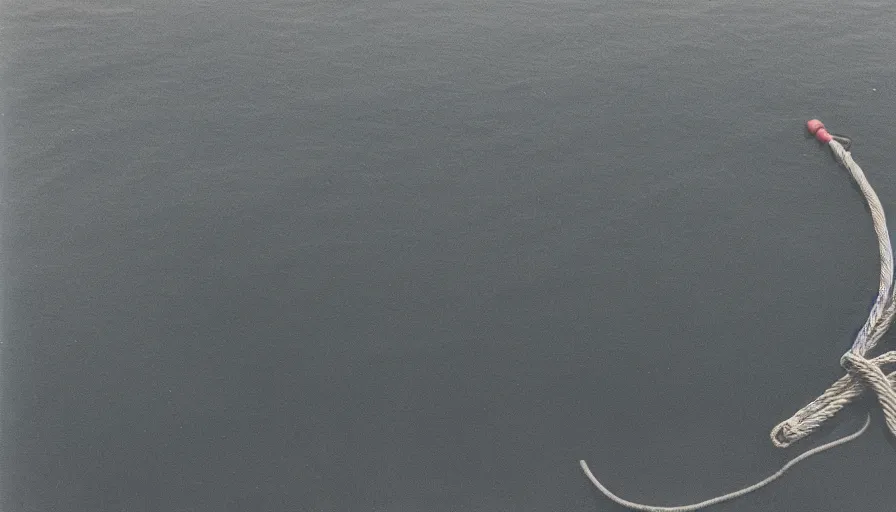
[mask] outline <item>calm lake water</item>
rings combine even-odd
[[[632,499],[667,505],[697,501],[765,477],[797,452],[773,448],[767,432],[841,375],[837,362],[861,324],[876,287],[875,239],[860,197],[846,175],[804,130],[811,116],[856,139],[854,152],[888,206],[896,196],[892,142],[896,137],[896,6],[891,2],[583,1],[189,1],[2,0],[2,189],[3,304],[0,505],[3,511],[381,511],[615,511],[583,478],[576,462],[584,457],[611,488]],[[796,468],[786,479],[723,510],[873,510],[891,507],[896,457],[878,419],[864,440]],[[856,409],[804,447],[851,429],[863,418]]]

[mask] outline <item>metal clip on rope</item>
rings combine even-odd
[[[791,417],[773,428],[771,432],[771,441],[778,447],[787,447],[813,433],[826,421],[868,389],[875,394],[882,408],[888,429],[896,437],[896,371],[887,374],[883,369],[896,364],[896,350],[869,358],[869,354],[891,326],[896,315],[896,286],[893,281],[894,268],[892,248],[884,211],[877,195],[859,166],[848,151],[852,141],[848,138],[830,134],[819,120],[814,119],[807,122],[808,130],[821,142],[829,146],[838,161],[850,174],[859,187],[870,210],[874,229],[877,237],[880,262],[880,276],[877,297],[863,326],[856,337],[850,350],[841,357],[840,364],[847,373],[817,398],[798,411]],[[628,501],[614,494],[594,476],[584,461],[580,461],[581,468],[598,490],[611,500],[629,509],[650,512],[686,512],[700,509],[748,494],[776,480],[795,464],[809,457],[856,439],[869,427],[870,414],[861,429],[854,433],[804,452],[787,463],[776,473],[757,483],[739,490],[695,504],[678,506],[653,506]]]

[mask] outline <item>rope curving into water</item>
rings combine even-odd
[[[896,435],[896,371],[886,374],[883,369],[896,363],[896,351],[890,351],[875,357],[868,357],[893,322],[896,311],[896,288],[893,281],[894,268],[893,253],[884,210],[877,195],[865,175],[848,150],[851,140],[830,134],[819,120],[812,119],[807,124],[809,131],[821,142],[829,146],[839,163],[845,167],[859,187],[869,208],[878,243],[880,263],[880,277],[877,297],[863,326],[857,335],[850,350],[841,357],[840,365],[847,372],[817,398],[772,429],[770,436],[774,446],[784,448],[810,435],[845,406],[854,401],[867,389],[874,393],[882,408],[886,424],[891,434]],[[763,487],[780,477],[791,467],[807,458],[854,440],[866,431],[870,423],[870,414],[864,424],[858,431],[805,452],[786,463],[780,470],[760,482],[730,493],[695,504],[678,506],[652,506],[628,501],[612,493],[592,473],[583,459],[580,464],[585,474],[598,490],[611,500],[629,509],[647,512],[689,512],[737,498]]]

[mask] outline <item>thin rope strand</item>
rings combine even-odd
[[[633,502],[622,498],[612,492],[595,477],[584,460],[580,460],[580,466],[593,485],[608,498],[618,504],[633,510],[644,512],[690,512],[735,499],[755,491],[769,484],[784,475],[791,467],[808,458],[852,441],[861,436],[869,427],[871,419],[870,413],[861,428],[856,432],[809,450],[790,460],[775,473],[768,477],[754,484],[736,491],[694,504],[677,506],[656,506]]]

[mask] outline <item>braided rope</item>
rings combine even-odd
[[[896,361],[896,352],[892,351],[870,360],[865,357],[873,349],[892,324],[894,316],[893,254],[884,211],[879,199],[863,172],[847,150],[825,130],[822,123],[812,120],[808,125],[811,132],[820,140],[828,144],[837,159],[849,172],[859,187],[868,205],[879,244],[880,262],[880,277],[878,294],[867,320],[855,338],[852,348],[841,358],[841,366],[847,371],[847,375],[837,381],[823,393],[788,419],[774,427],[770,434],[773,443],[779,447],[787,447],[817,430],[822,424],[859,396],[865,387],[871,388],[877,396],[884,412],[886,422],[891,432],[896,436],[896,392],[881,368]]]
[[[882,408],[887,426],[892,434],[896,436],[896,371],[886,375],[883,368],[896,364],[896,351],[890,351],[873,358],[867,357],[890,327],[896,316],[896,288],[893,281],[894,268],[893,253],[884,210],[877,195],[861,169],[841,142],[842,138],[831,135],[820,121],[812,120],[807,123],[808,130],[820,141],[828,144],[839,163],[845,167],[859,187],[869,208],[878,243],[880,262],[880,277],[877,297],[862,328],[857,335],[850,350],[842,356],[840,364],[847,373],[818,397],[772,429],[770,434],[772,442],[779,447],[787,447],[811,434],[844,407],[855,400],[868,388],[875,394]],[[867,430],[870,423],[870,414],[861,429],[851,434],[804,452],[787,463],[778,471],[760,482],[730,493],[695,504],[669,507],[639,504],[619,497],[606,488],[591,472],[584,460],[580,461],[581,467],[594,486],[609,499],[629,509],[647,512],[689,512],[737,498],[763,487],[780,477],[790,468],[802,460],[854,440]]]

